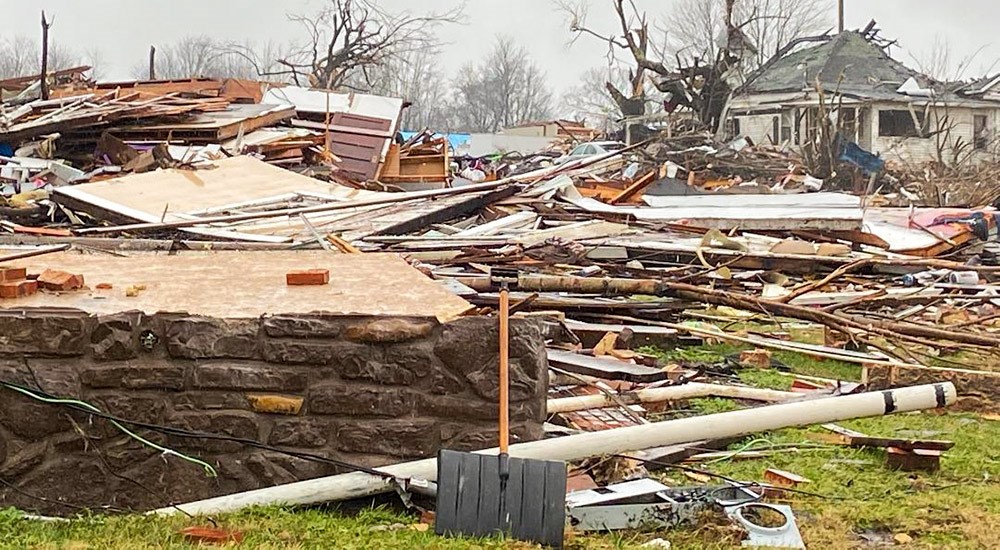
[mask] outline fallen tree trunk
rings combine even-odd
[[[803,397],[802,393],[763,389],[757,388],[691,382],[680,385],[655,388],[649,388],[628,392],[615,394],[617,400],[627,405],[714,396],[772,402],[778,402]],[[591,395],[551,399],[547,403],[547,412],[551,414],[599,408],[621,406],[612,397],[606,394]]]
[[[693,441],[734,437],[783,428],[833,422],[857,418],[943,407],[954,402],[957,396],[952,383],[938,383],[890,390],[804,401],[580,434],[561,438],[516,444],[509,448],[510,456],[525,458],[568,461],[609,454],[615,454]],[[364,497],[394,490],[394,480],[359,472],[354,472],[228,495],[156,510],[152,513],[170,515],[178,513],[209,514],[229,512],[255,505],[306,505]],[[399,480],[436,478],[436,459],[425,459],[383,467],[378,469]],[[478,452],[485,454],[497,454],[496,448]]]
[[[524,276],[519,279],[518,289],[533,292],[563,292],[605,295],[648,295],[672,297],[719,306],[727,306],[748,311],[761,312],[776,316],[803,320],[827,326],[835,330],[849,334],[858,332],[905,339],[915,343],[928,344],[927,339],[947,341],[986,347],[1000,346],[1000,337],[987,334],[952,331],[911,323],[862,318],[825,312],[819,309],[766,300],[744,294],[734,293],[687,284],[661,281],[651,279],[591,278],[560,276]],[[492,290],[488,277],[458,278],[463,284],[479,292],[487,292]]]

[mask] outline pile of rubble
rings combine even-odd
[[[403,140],[398,123],[403,100],[232,80],[196,79],[106,84],[71,82],[44,100],[18,94],[0,108],[0,265],[72,248],[83,254],[182,253],[188,250],[325,250],[333,254],[392,253],[474,306],[469,315],[492,315],[501,300],[489,273],[498,267],[518,270],[512,296],[514,315],[546,319],[550,385],[548,405],[550,437],[644,426],[666,401],[714,395],[747,402],[797,402],[858,393],[863,385],[799,376],[790,393],[755,389],[738,384],[731,366],[667,363],[644,350],[649,344],[667,349],[708,340],[735,342],[752,350],[733,364],[771,368],[771,349],[864,365],[868,390],[933,380],[953,380],[960,400],[993,408],[1000,373],[944,364],[950,355],[987,356],[1000,344],[996,212],[990,208],[885,208],[861,196],[824,191],[824,181],[809,175],[799,154],[741,139],[723,144],[700,132],[661,135],[596,154],[574,155],[578,143],[563,141],[544,151],[457,156],[447,137],[425,129]],[[583,529],[609,526],[593,522],[621,499],[656,495],[646,514],[671,504],[664,486],[648,483],[570,496],[570,514]],[[4,270],[2,309],[20,308],[33,292],[83,292],[84,273],[32,273]],[[944,442],[904,442],[836,431],[843,444],[888,447],[888,459],[935,464]],[[720,435],[682,445],[633,447],[629,460],[646,465],[712,458],[704,449],[726,440]],[[780,319],[823,328],[826,345],[794,342]],[[337,273],[288,273],[289,284],[328,284]],[[756,502],[764,496],[736,484],[733,497]],[[798,483],[790,473],[771,472],[780,485]],[[728,333],[706,320],[744,326]],[[72,278],[67,287],[52,287],[55,276]],[[765,334],[755,327],[768,322],[780,327]],[[619,527],[634,527],[639,520],[625,518]],[[943,394],[928,406],[945,406]]]

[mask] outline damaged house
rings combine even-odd
[[[886,53],[887,44],[876,36],[872,25],[862,31],[848,31],[822,38],[822,43],[794,51],[765,63],[734,93],[729,106],[729,124],[734,133],[746,135],[757,142],[801,146],[814,139],[820,130],[823,112],[828,112],[843,137],[890,162],[943,161],[953,163],[996,159],[996,130],[1000,115],[1000,79],[986,80],[969,85],[954,85],[938,82],[896,61]]]

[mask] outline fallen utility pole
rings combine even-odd
[[[547,412],[550,414],[609,407],[618,407],[623,403],[627,405],[687,399],[713,396],[771,402],[778,402],[802,397],[808,394],[757,388],[690,382],[681,385],[642,389],[635,391],[613,394],[599,394],[552,399],[547,401]]]
[[[571,461],[595,456],[624,453],[649,448],[702,440],[736,437],[783,428],[826,423],[858,418],[944,407],[956,401],[956,391],[953,384],[946,382],[874,392],[796,402],[574,435],[561,438],[522,443],[510,446],[509,453],[511,457]],[[150,513],[169,515],[178,513],[199,514],[225,513],[256,505],[307,505],[365,497],[394,490],[395,481],[361,472],[353,472],[213,498],[156,510]],[[436,479],[437,459],[424,459],[377,468],[397,480],[422,479]],[[485,454],[497,454],[495,448],[478,452]]]
[[[757,312],[764,312],[771,315],[808,321],[826,326],[847,334],[860,332],[904,339],[926,345],[925,338],[988,347],[1000,346],[1000,337],[986,334],[954,331],[910,323],[863,318],[826,312],[815,308],[794,305],[743,294],[723,291],[686,284],[649,279],[603,278],[591,278],[564,276],[524,276],[519,282],[519,289],[530,292],[562,292],[604,295],[644,295],[663,296]],[[481,277],[458,277],[458,281],[478,292],[489,292],[488,281]]]

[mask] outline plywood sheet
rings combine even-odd
[[[35,257],[11,263],[36,274],[49,267],[82,274],[89,289],[58,294],[42,292],[30,297],[14,300],[0,300],[0,309],[39,307],[73,308],[95,313],[110,313],[137,309],[148,313],[181,312],[225,318],[255,317],[266,314],[324,312],[338,314],[405,316],[434,316],[441,320],[451,319],[471,308],[470,304],[416,270],[395,254],[336,254],[324,251],[295,251],[291,252],[240,252],[184,253],[176,255],[145,255],[125,258],[66,252]],[[289,270],[327,268],[331,273],[329,285],[286,287],[285,275]],[[125,297],[125,290],[129,285],[146,285],[137,297]],[[96,290],[98,283],[109,283],[114,287],[109,290]]]
[[[87,202],[103,201],[119,205],[116,211],[134,219],[148,222],[159,221],[165,210],[169,222],[173,213],[193,212],[229,204],[237,204],[258,199],[302,191],[309,191],[327,194],[336,194],[346,200],[363,198],[365,191],[353,190],[285,170],[248,156],[238,156],[214,162],[215,168],[203,170],[168,169],[130,175],[92,183],[56,188],[54,194],[72,197]]]

